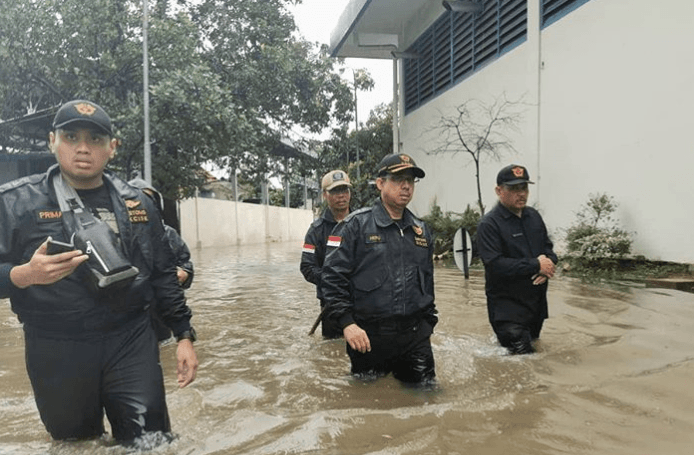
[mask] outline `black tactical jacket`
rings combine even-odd
[[[305,236],[300,265],[300,271],[306,280],[316,285],[317,297],[319,300],[323,300],[321,288],[321,273],[326,253],[326,244],[329,236],[337,223],[330,209],[326,209],[320,218],[316,219],[310,226]]]
[[[31,175],[0,186],[0,290],[0,298],[10,298],[12,309],[23,323],[30,328],[46,331],[62,337],[79,338],[114,330],[146,313],[146,308],[156,299],[159,303],[159,312],[176,336],[190,329],[191,312],[186,303],[183,291],[177,283],[173,253],[166,240],[160,216],[149,198],[108,171],[104,172],[104,181],[109,190],[118,227],[123,251],[132,264],[139,269],[139,273],[128,289],[107,297],[95,294],[87,284],[87,273],[84,263],[71,275],[51,285],[34,285],[22,290],[12,284],[9,275],[12,267],[28,262],[38,247],[49,235],[60,241],[69,242],[69,236],[63,227],[62,216],[52,184],[52,176],[59,171],[56,164],[44,174]]]
[[[547,293],[547,282],[541,285],[533,285],[533,276],[540,271],[538,256],[544,254],[556,264],[558,259],[555,253],[545,225],[539,213],[533,207],[525,207],[520,218],[515,215],[502,205],[497,203],[494,209],[485,215],[479,223],[477,231],[477,246],[480,257],[485,266],[486,290],[489,318],[492,324],[502,321],[511,321],[523,324],[548,317]]]
[[[434,299],[433,260],[433,241],[425,224],[406,209],[399,225],[391,219],[379,198],[372,207],[361,209],[351,214],[341,223],[337,225],[329,239],[327,253],[321,275],[323,296],[328,306],[328,317],[338,321],[343,328],[352,323],[372,325],[400,318],[425,318],[433,326],[437,321]]]

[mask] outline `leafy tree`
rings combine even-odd
[[[392,125],[392,111],[389,105],[381,104],[372,111],[368,120],[360,130],[348,132],[346,126],[333,130],[331,137],[319,145],[319,161],[316,172],[319,177],[333,169],[342,169],[348,172],[353,187],[351,205],[353,207],[361,207],[369,205],[378,197],[378,193],[373,184],[374,174],[377,165],[385,155],[392,153],[393,146]],[[357,179],[356,166],[356,156],[357,144],[360,150],[359,159],[361,169],[360,175]]]
[[[154,184],[170,199],[191,193],[203,180],[195,171],[201,164],[212,160],[233,170],[244,169],[250,181],[278,174],[282,166],[266,154],[284,132],[297,129],[316,133],[335,122],[342,124],[352,119],[352,95],[350,86],[339,74],[340,62],[329,57],[326,49],[298,38],[294,21],[285,6],[297,2],[292,0],[247,1],[243,0],[151,0],[148,33],[151,151]],[[0,59],[0,118],[8,119],[55,106],[73,98],[88,98],[100,104],[111,114],[117,134],[123,140],[112,166],[128,179],[141,167],[144,142],[142,92],[142,3],[138,0],[93,0],[89,2],[74,0],[0,0]]]
[[[509,133],[513,131],[517,132],[523,116],[523,103],[519,101],[508,101],[505,96],[501,96],[488,103],[477,100],[469,100],[456,107],[456,114],[446,115],[442,114],[429,131],[436,132],[438,143],[428,154],[459,153],[467,153],[474,164],[478,199],[477,203],[481,214],[485,214],[485,206],[483,202],[480,181],[480,163],[485,158],[499,161],[505,153],[517,153]]]

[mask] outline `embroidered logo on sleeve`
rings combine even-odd
[[[327,246],[330,247],[339,247],[341,243],[341,237],[339,236],[329,236],[327,242]]]
[[[307,243],[306,243],[303,245],[302,252],[306,253],[315,254],[315,246]]]

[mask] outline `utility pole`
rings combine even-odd
[[[357,82],[356,73],[353,68],[354,94],[354,100],[355,122],[355,134],[356,156],[356,176],[358,181],[360,178],[360,154],[358,138],[359,126],[358,120],[357,87]]]
[[[143,102],[144,118],[144,178],[147,183],[152,185],[151,154],[150,144],[149,115],[149,102],[148,79],[148,0],[143,0],[143,90],[144,98]]]

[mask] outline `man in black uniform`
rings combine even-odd
[[[407,384],[433,384],[435,377],[435,367],[430,338],[438,319],[434,301],[433,264],[433,242],[427,227],[406,208],[413,196],[416,179],[426,175],[407,154],[392,154],[384,157],[377,167],[376,182],[381,197],[372,206],[354,212],[335,228],[330,238],[322,275],[322,292],[328,308],[328,315],[342,327],[354,375],[367,378],[382,376],[392,372],[395,378]]]
[[[175,229],[167,224],[163,224],[165,235],[169,245],[174,253],[178,283],[184,289],[190,288],[194,277],[194,267],[188,246]],[[151,185],[141,178],[134,178],[127,183],[141,190],[152,199],[160,214],[163,218],[164,203],[163,196]],[[168,342],[171,338],[172,333],[170,329],[156,312],[157,305],[150,305],[150,311],[154,329],[160,342]]]
[[[342,336],[342,330],[335,322],[328,319],[325,314],[325,302],[322,296],[321,285],[321,274],[325,256],[328,238],[336,224],[341,221],[349,214],[350,192],[351,184],[348,176],[344,171],[334,170],[327,173],[322,179],[322,186],[323,197],[326,201],[328,206],[320,217],[311,224],[305,236],[300,265],[300,270],[307,281],[316,285],[317,297],[320,301],[321,313],[321,327],[323,338],[338,338]]]
[[[509,349],[512,354],[534,353],[533,341],[539,338],[544,321],[548,316],[547,293],[547,280],[553,277],[558,260],[541,216],[534,208],[526,206],[531,182],[526,168],[519,165],[508,165],[498,173],[496,191],[499,201],[496,207],[482,218],[477,228],[477,244],[479,255],[485,267],[487,304],[490,323],[501,345]]]
[[[170,427],[157,340],[149,320],[148,306],[159,302],[159,313],[178,339],[177,364],[179,387],[185,387],[195,379],[198,363],[193,346],[195,333],[190,324],[191,314],[182,291],[176,280],[175,261],[165,239],[161,219],[151,200],[104,168],[116,151],[117,140],[113,136],[110,118],[102,108],[90,101],[76,100],[65,104],[57,111],[48,143],[58,162],[44,174],[30,176],[2,185],[0,192],[0,298],[10,298],[12,309],[24,325],[26,366],[42,421],[54,439],[84,439],[98,437],[104,433],[103,419],[104,411],[111,424],[114,439],[124,442],[136,441],[144,432],[170,432]],[[109,281],[93,281],[99,265],[109,264],[114,258],[129,262],[129,281],[115,281],[116,288],[106,287]],[[48,238],[69,244],[75,233],[84,248],[50,255]]]

